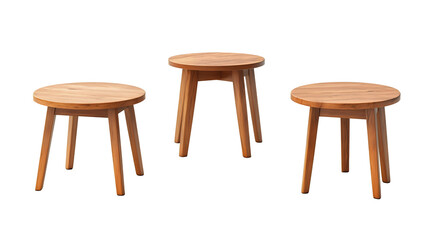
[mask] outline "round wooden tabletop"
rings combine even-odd
[[[145,91],[137,87],[121,84],[113,83],[91,82],[84,82],[82,83],[72,83],[53,85],[41,88],[35,91],[33,95],[34,101],[45,106],[56,108],[71,109],[85,109],[89,110],[117,108],[121,107],[130,106],[145,100]]]
[[[209,53],[198,53],[186,54],[174,56],[169,58],[169,65],[180,68],[189,70],[206,71],[227,71],[249,69],[255,68],[264,65],[265,59],[262,57],[255,55],[236,53],[228,53],[213,52]]]
[[[326,83],[319,83],[302,86],[294,89],[291,93],[291,99],[297,103],[317,108],[336,109],[366,109],[382,107],[396,103],[400,100],[400,92],[394,88],[382,85],[366,83],[348,82],[330,82]]]

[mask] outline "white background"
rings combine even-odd
[[[427,121],[427,83],[429,76],[429,3],[425,1],[248,1],[219,0],[215,1],[37,1],[1,0],[0,5],[0,80],[1,111],[0,138],[1,144],[0,167],[0,239],[7,239],[274,239],[373,239],[377,238],[414,239],[427,239],[428,192]],[[81,118],[79,122],[74,170],[65,170],[66,139],[68,118],[57,116],[44,189],[38,193],[34,190],[46,109],[32,101],[32,91],[47,85],[78,81],[103,81],[123,83],[139,86],[147,91],[147,99],[135,107],[146,176],[136,177],[123,113],[120,117],[126,196],[116,196],[107,119]],[[300,85],[325,81],[359,81],[389,85],[402,91],[402,101],[386,108],[392,182],[381,185],[382,199],[376,201],[372,196],[366,126],[363,120],[351,120],[350,173],[341,173],[340,158],[340,119],[321,117],[310,194],[300,194],[308,114],[308,108],[290,101],[290,90]],[[188,158],[178,157],[179,146],[173,142],[181,71],[168,65],[167,58],[177,54],[209,51],[239,52],[257,54],[266,58],[266,65],[255,70],[264,143],[251,142],[252,159],[242,158],[232,84],[218,81],[199,83],[194,120]]]

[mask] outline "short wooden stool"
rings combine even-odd
[[[70,83],[49,86],[38,89],[33,93],[34,101],[48,107],[42,144],[36,187],[36,191],[40,191],[43,187],[54,124],[56,115],[65,115],[69,116],[69,122],[66,165],[66,169],[73,169],[78,118],[79,116],[92,117],[103,117],[108,118],[110,131],[114,170],[117,195],[125,195],[124,186],[122,159],[118,115],[123,109],[125,113],[135,167],[137,175],[144,175],[134,109],[133,105],[142,101],[145,99],[145,91],[136,87],[122,84],[108,83]]]
[[[262,142],[260,122],[255,79],[254,68],[264,65],[264,58],[255,55],[231,53],[197,53],[172,56],[169,60],[169,64],[174,67],[183,68],[176,127],[175,142],[180,144],[180,150],[179,155],[182,157],[187,157],[193,117],[196,95],[198,81],[215,80],[233,81],[233,84],[236,106],[243,157],[251,157],[249,134],[245,93],[244,77],[246,77],[247,88],[255,138],[256,142]]]
[[[342,172],[349,172],[349,130],[350,118],[361,119],[366,119],[367,126],[373,197],[377,199],[381,198],[378,159],[380,155],[380,159],[382,178],[383,182],[390,183],[390,176],[386,124],[384,107],[395,103],[400,100],[400,92],[393,88],[381,85],[365,83],[343,82],[334,82],[332,83],[320,83],[307,85],[296,88],[291,92],[291,99],[296,102],[310,107],[304,169],[302,187],[302,193],[308,193],[309,191],[313,162],[319,116],[326,117],[336,117],[341,118],[341,130]]]

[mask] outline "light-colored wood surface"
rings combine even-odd
[[[69,169],[73,169],[75,152],[76,140],[77,132],[78,120],[78,116],[70,116],[69,119],[68,137],[67,146],[66,165],[66,169],[71,170]]]
[[[114,169],[115,181],[116,185],[117,195],[125,195],[123,174],[122,159],[121,146],[120,135],[118,115],[117,109],[109,109],[108,114],[109,126],[110,130],[111,142],[112,153]]]
[[[39,89],[34,92],[33,97],[34,101],[38,103],[49,107],[67,109],[83,109],[87,110],[119,108],[133,105],[142,101],[145,99],[145,91],[137,87],[121,84],[113,83],[91,82],[86,82],[82,83],[75,83],[61,84],[44,87]]]
[[[382,177],[382,181],[385,183],[389,183],[390,181],[390,174],[389,159],[388,150],[387,133],[386,124],[385,111],[384,107],[382,108],[378,108],[377,113],[377,120],[378,138],[379,144],[378,142],[380,161]]]
[[[254,69],[250,69],[245,73],[246,79],[247,89],[251,114],[254,133],[256,143],[257,142],[262,142],[262,137],[261,126],[260,122],[259,111],[256,86]]]
[[[234,53],[211,52],[209,53],[198,53],[186,54],[174,56],[169,58],[169,65],[180,68],[189,70],[208,71],[228,71],[248,69],[259,67],[263,65],[265,61],[263,57],[248,54]]]
[[[349,145],[350,123],[350,119],[348,118],[341,118],[341,162],[342,172],[349,172]]]
[[[134,108],[133,106],[130,106],[125,109],[125,113],[127,125],[130,141],[134,162],[136,174],[140,176],[145,174],[144,173],[143,166],[140,147],[136,120]]]
[[[367,109],[367,126],[368,138],[369,152],[370,160],[371,176],[373,193],[373,197],[377,199],[381,199],[380,182],[379,171],[378,160],[378,156],[377,135],[377,131],[376,110],[374,109]]]
[[[195,105],[198,82],[197,73],[196,71],[189,71],[186,75],[185,93],[183,109],[182,123],[180,137],[180,143],[179,156],[186,157],[188,153],[189,144],[191,132],[193,117]]]
[[[49,154],[52,137],[55,121],[55,110],[56,109],[48,107],[47,112],[44,131],[41,150],[39,165],[37,178],[36,185],[36,190],[39,191],[43,188],[46,171]]]
[[[242,151],[243,157],[251,157],[250,142],[248,123],[247,111],[245,89],[243,72],[239,71],[233,71],[232,76],[233,74],[233,84],[234,92],[236,107],[239,130],[241,141]]]
[[[366,83],[346,82],[333,82],[329,83],[319,83],[302,86],[294,89],[291,93],[291,99],[297,103],[317,108],[334,109],[365,109],[382,107],[396,103],[400,100],[400,92],[394,88],[382,85]]]
[[[312,170],[314,158],[315,149],[317,133],[319,119],[320,109],[318,108],[310,108],[308,124],[307,140],[305,154],[304,167],[302,184],[302,188],[301,193],[308,193],[309,191],[311,179]]]

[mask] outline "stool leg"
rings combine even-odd
[[[111,144],[112,152],[114,168],[115,179],[116,185],[117,195],[125,195],[124,187],[124,183],[122,163],[121,147],[120,136],[119,124],[118,115],[118,109],[109,109],[108,111],[109,129],[110,127]]]
[[[235,99],[237,115],[239,127],[242,149],[243,156],[247,158],[251,157],[250,142],[248,124],[247,110],[246,103],[245,88],[243,75],[242,71],[233,71],[232,76],[233,74],[233,83]]]
[[[310,184],[313,164],[315,149],[318,125],[320,113],[320,109],[318,108],[310,108],[308,125],[307,140],[305,154],[304,168],[302,186],[302,193],[308,193],[309,191]]]
[[[69,120],[68,137],[67,147],[66,164],[66,169],[70,170],[71,169],[73,168],[75,151],[76,139],[77,134],[78,116],[69,116]]]
[[[341,118],[341,158],[342,168],[342,172],[349,172],[349,144],[350,124],[350,119],[348,118]]]
[[[140,176],[145,174],[144,173],[143,166],[139,141],[137,126],[136,121],[134,107],[130,106],[125,109],[125,113],[128,130],[130,141],[130,145],[131,145],[134,162],[136,174]]]
[[[186,80],[188,72],[188,71],[183,69],[182,72],[182,77],[180,90],[179,99],[178,111],[177,116],[176,125],[175,138],[175,142],[178,143],[180,142],[180,136],[182,123],[183,113],[184,103],[186,84]]]
[[[48,107],[46,116],[44,132],[42,143],[40,158],[37,179],[36,184],[36,188],[34,188],[38,191],[42,190],[46,171],[49,154],[50,147],[52,138],[53,130],[55,122],[55,108]]]
[[[180,137],[180,145],[179,156],[186,157],[188,153],[189,143],[192,125],[196,96],[198,81],[198,71],[189,71],[186,75],[185,94],[184,99],[182,119],[182,123]]]
[[[250,69],[247,71],[246,80],[248,93],[249,103],[251,114],[255,139],[256,142],[262,142],[262,137],[260,121],[258,104],[256,87],[254,69]]]
[[[386,123],[385,114],[385,110],[383,106],[382,108],[378,108],[377,120],[378,120],[377,124],[378,128],[379,151],[381,170],[382,176],[382,180],[385,184],[390,182],[390,173],[389,160],[388,151],[387,136]]]
[[[368,109],[366,115],[368,136],[369,152],[370,158],[371,174],[373,193],[373,197],[377,199],[381,199],[380,186],[379,172],[378,159],[377,134],[376,113],[376,109]]]

